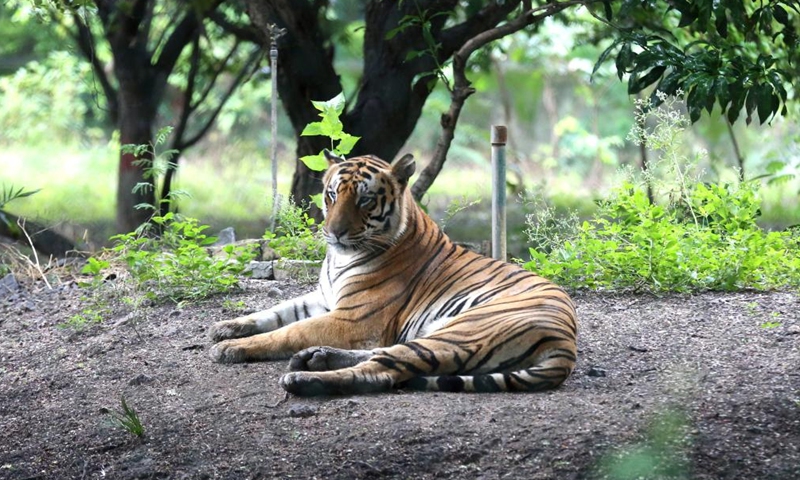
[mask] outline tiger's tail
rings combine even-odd
[[[402,383],[400,387],[412,390],[427,391],[491,393],[492,392],[535,392],[553,389],[563,383],[573,370],[575,364],[574,359],[559,357],[553,357],[526,369],[509,372],[468,375],[447,375],[415,377]]]

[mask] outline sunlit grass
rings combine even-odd
[[[7,206],[10,212],[49,224],[58,223],[78,224],[90,228],[89,235],[99,242],[113,232],[118,160],[118,151],[115,145],[86,147],[63,145],[39,145],[34,147],[18,146],[5,147],[0,152],[2,184],[41,190],[32,196],[14,201]],[[271,170],[267,152],[262,155],[237,151],[224,151],[214,158],[189,155],[181,160],[174,188],[187,192],[188,196],[179,199],[179,211],[218,228],[229,226],[242,226],[239,235],[262,235],[271,214]],[[294,162],[284,158],[279,173],[279,193],[284,196],[288,195]]]

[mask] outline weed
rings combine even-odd
[[[451,220],[457,215],[463,211],[475,205],[480,204],[481,200],[480,198],[469,200],[466,195],[462,195],[461,197],[454,200],[447,206],[444,217],[440,220],[440,227],[444,232],[448,223]]]
[[[88,325],[101,323],[103,320],[103,315],[104,311],[92,307],[81,310],[81,313],[73,315],[66,321],[57,325],[58,328],[65,329],[71,329],[75,331],[83,331]]]
[[[288,202],[281,205],[277,215],[277,226],[274,232],[267,231],[263,238],[269,240],[269,247],[276,251],[282,258],[320,261],[325,258],[326,244],[319,230],[315,228],[316,222],[299,206]]]
[[[129,406],[123,396],[121,399],[121,409],[109,411],[108,413],[113,424],[140,438],[144,436],[144,428],[135,410]]]
[[[227,299],[222,302],[223,308],[234,311],[241,310],[247,308],[245,302],[241,300],[237,301],[229,300],[231,299]]]
[[[206,247],[214,243],[216,238],[203,233],[209,226],[199,224],[195,219],[181,217],[171,212],[161,216],[154,216],[151,221],[163,228],[162,236],[155,238],[134,232],[110,237],[117,243],[111,250],[117,258],[126,264],[139,292],[149,299],[155,301],[167,299],[177,302],[202,298],[229,291],[238,286],[238,276],[243,273],[245,265],[255,257],[254,245],[237,246],[225,245],[218,256],[212,257]]]
[[[619,450],[613,454],[607,455],[600,461],[599,472],[603,478],[611,478],[619,480],[649,478],[688,478],[689,464],[686,453],[689,446],[688,427],[688,420],[682,413],[675,411],[667,411],[659,414],[655,417],[647,429],[641,442]]]
[[[629,178],[614,189],[611,198],[601,202],[595,216],[564,237],[549,236],[551,219],[546,214],[536,213],[528,217],[529,237],[536,247],[530,249],[531,259],[524,267],[572,288],[630,288],[660,291],[734,290],[744,288],[766,289],[800,285],[800,257],[790,254],[800,249],[800,236],[791,232],[765,232],[755,222],[760,206],[757,183],[751,182],[736,184],[706,184],[698,181],[692,171],[695,161],[679,154],[681,132],[684,125],[675,112],[656,116],[659,123],[653,133],[637,131],[635,138],[644,138],[650,147],[662,152],[660,163],[671,181],[660,181],[649,175],[645,180],[656,187],[662,202],[650,203],[644,186]]]

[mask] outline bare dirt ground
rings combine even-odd
[[[267,307],[310,288],[304,285],[248,280],[241,294],[213,298],[196,305],[151,307],[134,314],[120,303],[104,321],[79,332],[57,327],[85,307],[84,292],[68,287],[13,293],[0,300],[0,479],[128,478],[477,478],[548,479],[625,478],[625,467],[640,468],[639,478],[745,479],[800,479],[800,301],[794,292],[651,296],[592,294],[575,295],[581,322],[579,368],[559,390],[541,394],[444,394],[405,392],[337,398],[285,398],[277,379],[287,368],[287,362],[221,365],[209,361],[207,329],[213,322]],[[110,423],[108,411],[119,409],[121,396],[137,411],[146,430],[143,438],[136,437]]]

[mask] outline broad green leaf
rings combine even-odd
[[[322,122],[313,122],[308,124],[307,124],[303,131],[301,132],[301,136],[315,136],[324,135],[323,131]]]
[[[349,134],[343,133],[340,137],[340,141],[334,150],[335,154],[342,156],[346,155],[350,153],[360,137],[354,136]]]
[[[314,171],[323,171],[327,169],[328,165],[327,159],[325,158],[323,154],[319,154],[315,155],[310,155],[299,158],[308,168]]]
[[[311,195],[310,198],[313,203],[319,208],[322,209],[323,205],[323,196],[320,192],[320,194]]]

